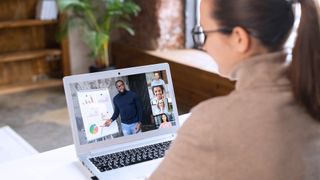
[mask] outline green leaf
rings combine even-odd
[[[78,8],[78,10],[83,10],[89,8],[88,2],[87,4],[86,1],[76,0],[58,0],[57,3],[60,11],[63,12],[69,10],[67,9]]]
[[[93,52],[89,53],[94,57],[100,57],[105,53],[105,49],[109,40],[109,36],[111,31],[118,28],[123,29],[129,33],[129,34],[134,35],[134,31],[128,23],[133,15],[136,16],[141,10],[139,6],[131,0],[57,0],[58,6],[60,11],[68,15],[65,21],[61,26],[61,36],[66,33],[69,29],[76,28],[84,28],[84,33],[83,40]]]
[[[125,23],[117,23],[115,26],[115,28],[120,28],[126,30],[129,34],[133,36],[135,34],[134,30],[130,27],[131,26]]]
[[[92,56],[94,57],[98,57],[101,53],[102,50],[103,52],[104,46],[105,44],[109,42],[109,36],[103,33],[99,33],[95,31],[86,30],[86,35],[84,40],[88,46],[92,51]]]
[[[64,36],[66,36],[69,30],[76,28],[86,27],[87,26],[83,20],[76,18],[70,18],[72,19],[66,18],[68,19],[64,21],[59,27],[59,31],[57,35],[57,39],[60,41],[62,40]]]

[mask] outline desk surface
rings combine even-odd
[[[75,149],[74,145],[70,145],[61,148],[20,159],[0,164],[0,179],[21,179],[44,180],[55,180],[59,179],[78,180],[88,180],[92,176],[86,168],[85,169],[77,158]],[[182,125],[189,114],[184,115],[178,117]]]
[[[31,155],[38,154],[38,152],[20,136],[12,129],[8,126],[6,126],[0,128],[0,137],[1,141],[0,146],[0,163],[8,162],[13,160],[20,159],[24,157],[27,157]]]

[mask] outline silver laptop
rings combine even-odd
[[[151,65],[86,74],[69,76],[64,78],[64,86],[71,123],[73,137],[77,155],[79,159],[90,171],[94,175],[101,179],[144,179],[152,174],[163,158],[172,140],[176,137],[176,132],[179,127],[178,114],[170,71],[168,63]]]

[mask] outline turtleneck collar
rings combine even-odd
[[[239,90],[249,88],[258,87],[262,85],[264,86],[270,84],[288,85],[289,81],[286,77],[287,65],[285,65],[285,61],[286,55],[283,51],[277,52],[260,55],[255,56],[244,61],[235,67],[231,74],[231,79],[237,80],[236,85],[236,90]]]

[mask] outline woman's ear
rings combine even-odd
[[[240,53],[245,53],[249,51],[251,43],[251,41],[250,34],[243,28],[238,26],[234,28],[233,29],[231,36],[231,40],[230,38],[232,48],[236,51]]]

